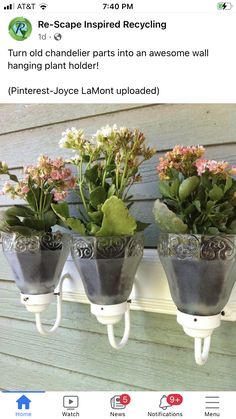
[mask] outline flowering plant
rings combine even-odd
[[[197,146],[185,147],[177,145],[172,151],[166,153],[165,157],[161,157],[157,169],[159,174],[161,199],[156,201],[154,207],[154,212],[155,218],[161,230],[174,233],[213,234],[221,233],[236,234],[236,181],[233,177],[236,173],[236,168],[230,166],[228,162],[211,160],[204,158],[205,149],[201,146]]]
[[[113,127],[107,126],[98,131],[92,138],[87,139],[83,130],[78,130],[74,128],[63,133],[60,142],[60,146],[66,148],[71,149],[77,154],[69,161],[77,167],[77,183],[82,205],[79,218],[70,217],[68,205],[64,202],[58,206],[52,205],[55,212],[67,226],[80,233],[99,236],[115,235],[131,235],[142,228],[147,226],[138,222],[129,214],[129,209],[132,204],[129,190],[134,183],[141,180],[139,169],[140,165],[146,160],[150,159],[156,152],[144,144],[145,138],[143,133],[137,129],[131,131],[127,128],[117,128],[116,124]]]
[[[58,223],[59,219],[51,208],[51,204],[57,205],[57,201],[63,200],[67,195],[69,189],[75,187],[75,180],[71,175],[71,170],[65,166],[65,161],[61,158],[53,160],[46,156],[41,155],[36,165],[32,165],[24,167],[24,178],[19,180],[16,175],[10,173],[8,166],[5,162],[0,162],[0,174],[8,176],[11,182],[7,182],[3,187],[2,194],[10,194],[12,199],[19,198],[25,201],[27,205],[16,205],[0,213],[0,230],[6,232],[16,232],[25,235],[35,234],[35,232],[47,232],[51,231],[51,227]]]

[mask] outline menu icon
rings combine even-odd
[[[220,409],[220,397],[218,396],[205,396],[205,410],[216,411]]]

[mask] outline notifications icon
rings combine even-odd
[[[177,406],[183,403],[183,397],[179,394],[169,394],[168,396],[164,395],[162,396],[160,400],[159,407],[164,410],[166,410],[168,407]]]

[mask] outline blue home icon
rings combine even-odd
[[[16,401],[18,405],[18,406],[19,411],[20,409],[21,411],[24,406],[24,409],[28,410],[30,407],[31,400],[29,399],[24,395],[23,395]]]

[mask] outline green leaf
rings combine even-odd
[[[6,222],[6,216],[5,211],[0,211],[0,231],[4,232],[8,232],[10,231],[9,228],[10,227]]]
[[[36,201],[37,203],[36,195],[34,195],[34,194],[31,190],[27,193],[26,198],[26,199],[30,207],[35,211],[37,211],[37,206]]]
[[[7,209],[5,212],[6,215],[21,217],[28,217],[34,215],[34,212],[29,208],[25,206],[21,205],[16,205]]]
[[[215,202],[219,201],[224,195],[224,193],[222,189],[215,184],[212,189],[211,189],[209,193],[209,197]]]
[[[43,219],[45,226],[46,230],[48,230],[48,229],[56,224],[57,224],[57,217],[55,213],[51,210],[52,211],[47,211],[44,215]]]
[[[166,232],[173,233],[181,233],[183,234],[187,232],[188,228],[189,227],[185,224],[183,222],[179,217],[177,217],[175,213],[170,210],[169,209],[166,205],[159,200],[156,200],[155,202],[153,211],[155,219],[161,230]]]
[[[38,186],[38,188],[33,188],[33,185],[32,187],[31,183],[29,179],[29,185],[32,189],[26,195],[26,199],[30,207],[35,211],[39,210],[38,209],[38,205],[40,198],[41,190]]]
[[[88,231],[90,235],[95,236],[98,231],[100,230],[100,226],[99,226],[94,223],[88,223],[87,226]]]
[[[116,190],[116,188],[114,184],[112,184],[109,188],[107,195],[108,199],[109,198],[115,194]]]
[[[215,202],[211,201],[208,201],[206,205],[207,210],[211,210],[215,205]]]
[[[160,193],[161,193],[163,197],[167,197],[170,198],[172,197],[170,188],[169,183],[168,181],[160,181],[159,183],[159,187]]]
[[[82,161],[86,163],[88,163],[90,160],[90,156],[88,155],[83,155],[82,157]]]
[[[209,180],[209,176],[205,174],[204,173],[201,177],[201,185],[205,188],[203,189],[208,189],[208,191],[211,187],[211,181]]]
[[[192,213],[192,212],[196,210],[196,208],[194,204],[193,202],[193,204],[189,204],[187,207],[187,208],[184,209],[184,215],[187,216]]]
[[[227,178],[224,189],[224,193],[226,193],[231,187],[233,183],[233,179],[231,177],[227,177]]]
[[[23,223],[22,221],[23,226],[24,226],[31,229],[31,230],[44,231],[45,229],[45,225],[43,220],[39,220],[32,218],[24,218]]]
[[[201,204],[199,200],[195,200],[194,199],[193,204],[198,211],[201,212]]]
[[[98,177],[98,166],[97,164],[95,165],[91,168],[86,170],[84,174],[86,179],[91,182],[95,184],[96,184]]]
[[[130,215],[128,210],[126,206],[123,201],[115,196],[113,196],[106,200],[101,209],[104,215],[101,229],[97,232],[96,236],[114,236],[129,235],[133,235],[136,229],[137,225],[135,219]]]
[[[86,230],[84,224],[78,219],[70,217],[65,220],[65,224],[73,230],[78,233],[82,235],[84,235],[86,234]]]
[[[106,178],[107,177],[110,177],[111,176],[111,172],[113,172],[116,168],[116,164],[114,163],[110,163],[109,165],[105,166],[104,170],[106,170],[107,174]]]
[[[30,228],[23,226],[12,226],[11,229],[12,232],[19,233],[20,235],[27,236],[33,236],[31,235],[35,234],[35,230],[33,230]]]
[[[236,220],[234,220],[230,225],[230,230],[231,230],[233,234],[236,234]]]
[[[219,232],[218,228],[214,227],[209,227],[207,230],[207,234],[216,235],[214,234],[219,234]]]
[[[69,213],[69,207],[67,203],[65,202],[63,202],[59,204],[51,204],[51,206],[56,215],[64,221],[65,219],[69,218],[70,214]]]
[[[46,199],[44,205],[44,211],[46,212],[50,209],[52,201],[52,196],[51,194],[47,194]]]
[[[67,203],[63,202],[64,203],[56,204],[52,204],[51,206],[56,215],[62,220],[63,224],[70,228],[76,232],[82,234],[80,235],[84,235],[86,234],[86,230],[84,224],[78,219],[73,217],[69,217],[69,207]]]
[[[170,190],[171,195],[174,197],[178,196],[179,189],[180,183],[179,179],[178,178],[174,180],[171,185]]]
[[[106,192],[104,188],[100,186],[96,188],[90,193],[90,204],[95,208],[97,208],[99,204],[100,205],[104,203],[106,199]]]
[[[171,209],[177,212],[178,210],[178,205],[176,201],[172,199],[164,199],[164,201],[163,202]]]
[[[9,177],[11,181],[18,182],[18,180],[17,176],[13,174],[9,174]]]
[[[5,221],[9,226],[20,225],[22,224],[19,218],[15,216],[10,216],[6,214],[5,215]]]
[[[100,224],[102,220],[103,216],[103,215],[102,211],[93,211],[95,212],[90,211],[89,210],[88,215],[92,221],[93,221],[97,224]]]
[[[184,180],[181,184],[179,188],[179,196],[181,201],[184,201],[190,194],[196,190],[199,185],[200,180],[199,179],[197,176],[193,176]]]

